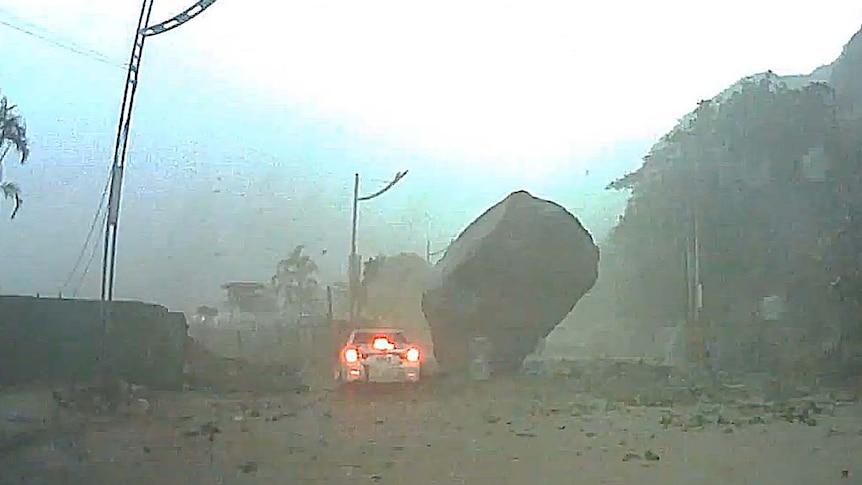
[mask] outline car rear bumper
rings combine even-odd
[[[421,366],[405,364],[395,365],[367,364],[343,365],[340,374],[340,380],[344,382],[372,382],[377,383],[400,382],[418,382],[421,376]]]

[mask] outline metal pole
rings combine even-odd
[[[100,306],[101,328],[102,326],[98,365],[104,386],[110,377],[111,366],[107,362],[109,357],[107,349],[112,317],[112,309],[109,303],[113,298],[113,287],[115,270],[117,231],[122,178],[134,99],[138,82],[138,75],[145,39],[142,31],[149,21],[154,0],[143,0],[137,28],[130,58],[117,132],[113,161],[104,240]]]
[[[170,19],[155,25],[148,27],[154,0],[143,0],[137,28],[129,63],[115,145],[106,223],[102,272],[101,293],[101,301],[111,301],[113,297],[119,212],[123,175],[135,95],[138,85],[138,79],[144,44],[147,37],[163,33],[180,26],[199,15],[217,0],[199,0],[184,11]]]
[[[381,189],[374,193],[363,197],[359,197],[359,173],[355,174],[353,205],[353,213],[351,243],[351,253],[349,267],[350,316],[351,324],[353,324],[360,314],[358,293],[360,276],[360,263],[359,258],[356,253],[356,237],[358,222],[358,203],[361,201],[367,201],[383,195],[404,178],[408,172],[397,172],[393,180]]]
[[[118,221],[120,197],[122,185],[122,178],[134,99],[138,83],[138,77],[144,43],[146,38],[142,33],[149,20],[154,0],[143,0],[137,28],[130,58],[117,132],[113,160],[110,189],[110,195],[108,199],[108,216],[106,222],[102,273],[101,300],[112,301],[114,273],[116,233]]]
[[[359,190],[359,173],[355,173],[352,214],[351,249],[349,260],[349,304],[350,308],[349,317],[352,326],[356,323],[357,314],[356,310],[358,297],[357,293],[358,289],[358,277],[357,273],[359,269],[357,261],[357,236],[358,214]]]
[[[154,0],[143,0],[129,62],[115,143],[108,202],[103,253],[100,304],[102,331],[98,366],[103,378],[107,379],[111,370],[107,363],[107,343],[112,317],[112,307],[110,303],[113,299],[115,275],[117,235],[118,231],[119,213],[123,176],[135,96],[137,90],[139,73],[144,44],[147,37],[168,31],[181,25],[195,17],[212,5],[217,0],[199,0],[185,11],[166,21],[147,28],[151,16]]]

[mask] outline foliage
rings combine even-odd
[[[829,243],[845,224],[847,201],[840,188],[848,172],[859,168],[848,160],[846,131],[836,113],[833,90],[827,85],[815,83],[795,90],[770,73],[742,80],[733,90],[712,100],[701,102],[696,110],[653,147],[638,170],[611,183],[610,188],[632,192],[624,215],[610,237],[622,254],[626,262],[617,266],[620,311],[627,315],[678,318],[686,309],[686,256],[696,220],[702,281],[705,289],[704,316],[715,319],[742,318],[754,310],[758,299],[773,291],[792,294],[823,290],[838,268],[822,264],[830,251]],[[826,163],[825,180],[809,176],[819,163]]]
[[[21,165],[28,160],[30,150],[26,132],[26,124],[14,105],[9,105],[7,98],[3,96],[0,100],[0,189],[5,200],[10,199],[14,201],[14,208],[10,218],[15,217],[22,203],[19,186],[12,182],[6,182],[4,178],[5,158],[12,148],[18,153]]]
[[[319,268],[309,255],[303,254],[305,245],[296,245],[286,259],[281,260],[277,264],[275,274],[272,278],[272,284],[275,289],[277,297],[282,304],[283,310],[286,305],[298,305],[301,310],[306,309],[311,302],[318,287],[318,283],[315,276]]]
[[[368,287],[379,277],[381,268],[384,264],[386,259],[386,255],[377,255],[379,256],[370,258],[363,263],[362,277],[359,290],[359,300],[360,308],[364,308],[368,303]]]
[[[218,316],[220,312],[216,308],[204,305],[201,305],[196,310],[196,314],[208,318],[214,318]]]

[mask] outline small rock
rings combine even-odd
[[[534,433],[529,431],[523,431],[519,432],[514,432],[515,436],[522,437],[534,437],[538,436]]]
[[[660,424],[667,428],[673,424],[673,415],[670,413],[666,413],[661,416],[660,420]]]
[[[501,419],[499,416],[487,415],[486,415],[484,419],[486,423],[491,424],[495,424],[501,421]]]
[[[592,438],[597,436],[597,433],[593,432],[586,432],[585,435],[587,437]]]
[[[842,478],[848,478],[849,476],[849,470],[844,469],[844,470],[841,471],[841,474]]]
[[[627,461],[638,460],[642,459],[642,458],[639,454],[633,453],[628,453],[623,457],[622,461],[627,462]]]
[[[693,416],[689,421],[688,426],[691,428],[703,428],[706,424],[707,421],[703,414],[698,413]]]
[[[645,459],[649,461],[659,461],[661,457],[650,450],[647,450],[644,455]]]

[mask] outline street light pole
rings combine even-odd
[[[358,308],[359,304],[359,297],[358,293],[359,289],[361,264],[357,252],[358,205],[359,202],[373,199],[382,195],[393,187],[407,175],[408,171],[397,172],[393,180],[381,189],[376,192],[366,196],[359,197],[359,188],[360,178],[359,173],[355,173],[354,186],[352,223],[351,240],[351,249],[348,266],[349,276],[349,293],[350,321],[351,325],[356,325],[359,314]]]
[[[358,299],[357,292],[359,281],[359,276],[360,266],[357,260],[357,232],[358,218],[359,186],[360,180],[359,173],[355,173],[352,213],[351,248],[348,265],[349,304],[350,308],[349,314],[349,318],[351,325],[355,324],[356,315],[357,313],[356,308]]]
[[[102,272],[101,301],[113,301],[117,235],[122,184],[135,95],[137,91],[139,74],[145,38],[166,32],[180,26],[197,16],[217,0],[199,0],[181,13],[163,22],[147,27],[155,0],[143,0],[129,64],[118,126],[114,152],[106,223]]]
[[[143,0],[128,67],[114,150],[108,200],[103,253],[101,283],[101,301],[100,310],[102,322],[102,338],[100,346],[100,365],[105,379],[110,369],[106,362],[107,352],[107,338],[112,318],[112,310],[109,302],[113,301],[116,257],[116,249],[122,184],[135,96],[137,91],[139,74],[145,40],[149,37],[169,31],[187,22],[201,13],[217,0],[199,0],[181,13],[161,23],[148,27],[154,0]]]

